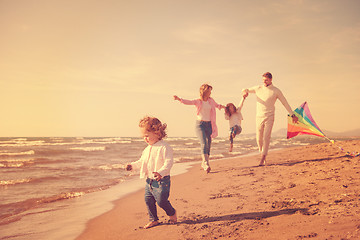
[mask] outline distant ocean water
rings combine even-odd
[[[118,137],[88,138],[28,138],[0,138],[0,239],[28,240],[37,239],[48,239],[59,226],[55,226],[48,221],[56,222],[64,213],[68,209],[75,209],[80,199],[90,196],[102,196],[90,201],[94,202],[109,201],[114,199],[103,197],[114,194],[106,190],[129,185],[127,191],[132,191],[131,181],[137,178],[137,172],[128,172],[124,170],[124,164],[138,159],[146,145],[142,138]],[[249,154],[257,151],[256,141],[253,136],[240,135],[235,139],[233,152],[228,154],[229,141],[225,138],[217,138],[213,140],[211,151],[211,159],[218,159]],[[176,164],[188,162],[189,163],[200,161],[200,146],[197,138],[189,137],[166,138],[166,140],[172,147],[174,151],[174,159]],[[272,138],[271,149],[299,146],[325,142],[323,138],[308,138],[286,139]],[[74,223],[78,219],[68,219],[68,224],[61,222],[64,234],[56,233],[57,239],[74,239],[75,235],[67,234],[68,229],[74,228]],[[84,211],[79,211],[76,217],[80,219]],[[68,218],[76,218],[70,214]],[[94,210],[93,214],[100,214]],[[72,231],[78,231],[79,227]],[[91,206],[92,210],[97,207]]]

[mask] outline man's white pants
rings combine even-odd
[[[271,135],[272,130],[274,122],[274,115],[266,117],[256,117],[256,137],[259,150],[261,154],[266,156],[268,152],[270,143]]]

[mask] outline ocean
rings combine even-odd
[[[36,138],[26,137],[22,138],[0,138],[0,239],[26,240],[57,239],[73,239],[83,231],[87,221],[111,209],[111,202],[143,187],[143,180],[138,180],[138,172],[126,172],[123,167],[128,163],[138,159],[146,145],[142,138],[124,137],[99,137],[95,138],[53,137]],[[165,139],[173,148],[175,163],[171,175],[182,173],[191,165],[200,161],[200,145],[198,139],[194,137],[182,137],[174,138],[170,137]],[[233,153],[228,153],[229,143],[228,138],[215,138],[212,143],[210,162],[212,160],[245,155],[257,152],[255,136],[250,135],[240,135],[235,138]],[[323,138],[294,138],[289,140],[282,138],[272,138],[271,149],[277,149],[326,142]]]

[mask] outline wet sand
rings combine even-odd
[[[145,230],[141,228],[148,222],[148,218],[142,190],[115,201],[112,210],[88,222],[86,229],[77,239],[117,239],[128,239],[262,239],[360,239],[360,157],[351,157],[330,142],[323,144],[279,150],[270,152],[268,156],[267,166],[258,168],[259,159],[258,155],[211,161],[212,172],[207,174],[200,169],[200,164],[196,164],[186,173],[172,177],[170,200],[177,211],[178,223],[173,225],[167,223],[168,218],[162,209],[158,209],[161,225]],[[337,142],[335,143],[348,151],[360,151],[360,140]]]

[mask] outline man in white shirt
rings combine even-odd
[[[274,123],[275,111],[275,103],[278,98],[281,102],[293,119],[294,123],[298,121],[298,118],[294,115],[292,110],[286,99],[280,90],[272,84],[272,74],[268,72],[263,74],[263,85],[256,86],[248,89],[243,89],[243,96],[247,97],[249,93],[255,93],[257,98],[256,123],[256,136],[257,142],[261,156],[260,166],[266,165],[265,164],[266,157],[269,149],[272,128]]]

